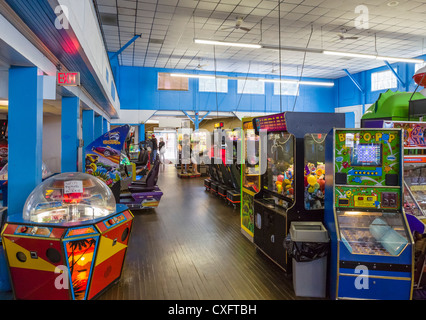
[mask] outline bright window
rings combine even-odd
[[[217,79],[203,78],[199,78],[199,92],[212,92],[227,93],[228,91],[228,80],[226,79]]]
[[[419,63],[415,64],[415,72],[416,72],[421,68],[425,67],[426,65],[426,63]]]
[[[387,70],[389,71],[376,72],[371,74],[371,89],[372,91],[376,91],[388,89],[397,87],[397,80],[396,76],[391,72],[393,71]]]
[[[189,81],[187,77],[173,77],[168,73],[158,73],[158,90],[169,90],[184,91],[188,91],[189,89]]]
[[[264,82],[255,80],[248,80],[242,79],[244,80],[237,80],[238,82],[238,88],[237,90],[238,94],[264,94],[265,92],[264,87],[265,89]]]
[[[274,83],[274,95],[280,95],[280,85],[281,87],[281,95],[298,96],[299,94],[299,92],[298,87],[299,87],[298,83]]]

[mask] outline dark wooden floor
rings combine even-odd
[[[122,277],[118,283],[103,294],[99,299],[120,300],[223,300],[247,299],[256,300],[286,300],[299,299],[293,294],[292,279],[261,253],[256,252],[254,245],[240,233],[240,212],[225,205],[223,201],[205,191],[202,178],[192,179],[178,179],[176,169],[172,166],[167,166],[160,171],[159,185],[164,193],[158,209],[147,211],[134,211],[135,218]]]

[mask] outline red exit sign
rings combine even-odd
[[[80,84],[80,73],[78,72],[61,72],[57,74],[57,84],[61,86],[79,86]]]

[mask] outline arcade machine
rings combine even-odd
[[[254,199],[256,195],[260,190],[260,169],[259,164],[256,158],[255,150],[259,148],[259,136],[257,136],[253,126],[253,118],[242,118],[242,131],[241,180],[241,203],[240,207],[241,217],[241,231],[243,235],[253,242],[254,230]],[[251,155],[250,159],[248,155]]]
[[[123,148],[130,128],[127,124],[113,129],[104,134],[87,146],[85,159],[86,167],[86,173],[93,175],[106,183],[111,189],[115,197],[117,203],[123,204],[131,208],[138,209],[149,209],[158,207],[160,201],[163,194],[156,184],[158,178],[159,166],[159,160],[157,160],[143,179],[135,181],[135,175],[132,173],[136,171],[134,164],[121,164],[121,162],[128,163],[128,158],[124,161]]]
[[[111,188],[117,202],[119,202],[121,185],[120,181],[126,177],[121,175],[122,169],[120,162],[122,158],[122,154],[126,152],[126,148],[125,145],[128,140],[128,135],[130,131],[130,126],[126,125],[117,127],[102,135],[95,140],[86,147],[84,156],[85,162],[85,172],[98,178]]]
[[[258,192],[254,196],[253,204],[251,209],[254,214],[254,226],[253,239],[255,246],[288,274],[292,273],[292,260],[284,245],[285,239],[289,233],[291,221],[323,221],[324,216],[325,140],[327,133],[334,127],[345,126],[345,114],[327,113],[285,112],[252,119],[255,136],[260,134],[260,142],[256,149],[254,156],[259,158],[258,172],[254,176],[259,184]],[[262,129],[267,131],[262,137]]]
[[[225,163],[225,152],[224,145],[225,137],[223,136],[223,132],[221,128],[219,129],[216,128],[213,132],[213,135],[210,137],[211,141],[210,148],[210,152],[208,156],[210,160],[210,164],[209,164],[207,169],[209,177],[208,179],[204,179],[204,185],[206,189],[215,195],[219,195],[219,187],[222,187],[222,198],[225,186],[222,169],[221,171],[220,164]]]
[[[141,151],[138,144],[131,144],[129,147],[129,158],[131,161],[135,161],[139,159],[139,155]]]
[[[361,123],[363,128],[403,128],[404,154],[404,205],[407,216],[412,231],[425,232],[426,214],[425,208],[426,198],[424,194],[426,191],[426,144],[425,140],[426,130],[426,124],[422,119],[426,114],[426,97],[420,92],[409,93],[393,92],[389,90],[380,95],[378,100],[370,107],[362,118]],[[426,82],[422,82],[423,76],[419,80],[418,73],[413,77],[419,85],[425,86]],[[420,75],[424,74],[420,71]]]
[[[133,216],[126,206],[117,204],[111,190],[100,180],[91,175],[83,173],[64,173],[50,177],[36,187],[27,199],[22,214],[9,215],[1,234],[10,276],[14,297],[19,300],[84,300],[93,299],[99,296],[120,279],[122,272],[132,226]]]
[[[241,131],[243,131],[240,128],[232,130],[230,139],[232,142],[232,148],[228,152],[227,159],[232,159],[232,163],[225,166],[229,173],[232,184],[231,190],[227,190],[226,199],[229,204],[233,205],[234,209],[241,203],[241,168],[239,158],[238,158],[241,146]]]
[[[334,129],[326,137],[326,162],[325,223],[331,239],[330,266],[329,270],[330,288],[330,298],[335,299],[384,299],[401,300],[411,298],[413,285],[413,240],[403,208],[403,131],[398,129]]]
[[[217,193],[221,199],[227,201],[227,196],[228,192],[236,193],[235,192],[236,187],[233,180],[230,169],[231,164],[234,163],[233,154],[233,135],[232,130],[225,130],[221,128],[216,131],[219,135],[220,144],[215,145],[219,151],[215,154],[216,158],[216,161],[213,165],[217,172],[220,178],[219,184],[217,188]]]

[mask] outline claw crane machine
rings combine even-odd
[[[402,300],[411,298],[413,285],[413,238],[404,212],[403,201],[403,131],[399,129],[333,129],[326,137],[326,164],[325,223],[331,237],[330,269],[329,267],[330,299],[381,299]]]
[[[327,134],[334,126],[345,126],[345,115],[334,113],[285,112],[277,114],[253,118],[251,126],[254,131],[246,130],[250,125],[243,121],[243,127],[247,142],[247,156],[245,168],[243,172],[243,207],[252,214],[253,241],[257,249],[263,253],[287,273],[291,273],[292,262],[284,246],[285,239],[289,232],[291,221],[323,221],[324,209],[324,201],[325,139]],[[247,202],[247,194],[244,198],[244,190],[251,181],[253,188],[252,195]],[[252,144],[255,149],[252,155],[249,149],[248,138],[257,140]],[[250,163],[252,157],[258,162],[254,165]]]

